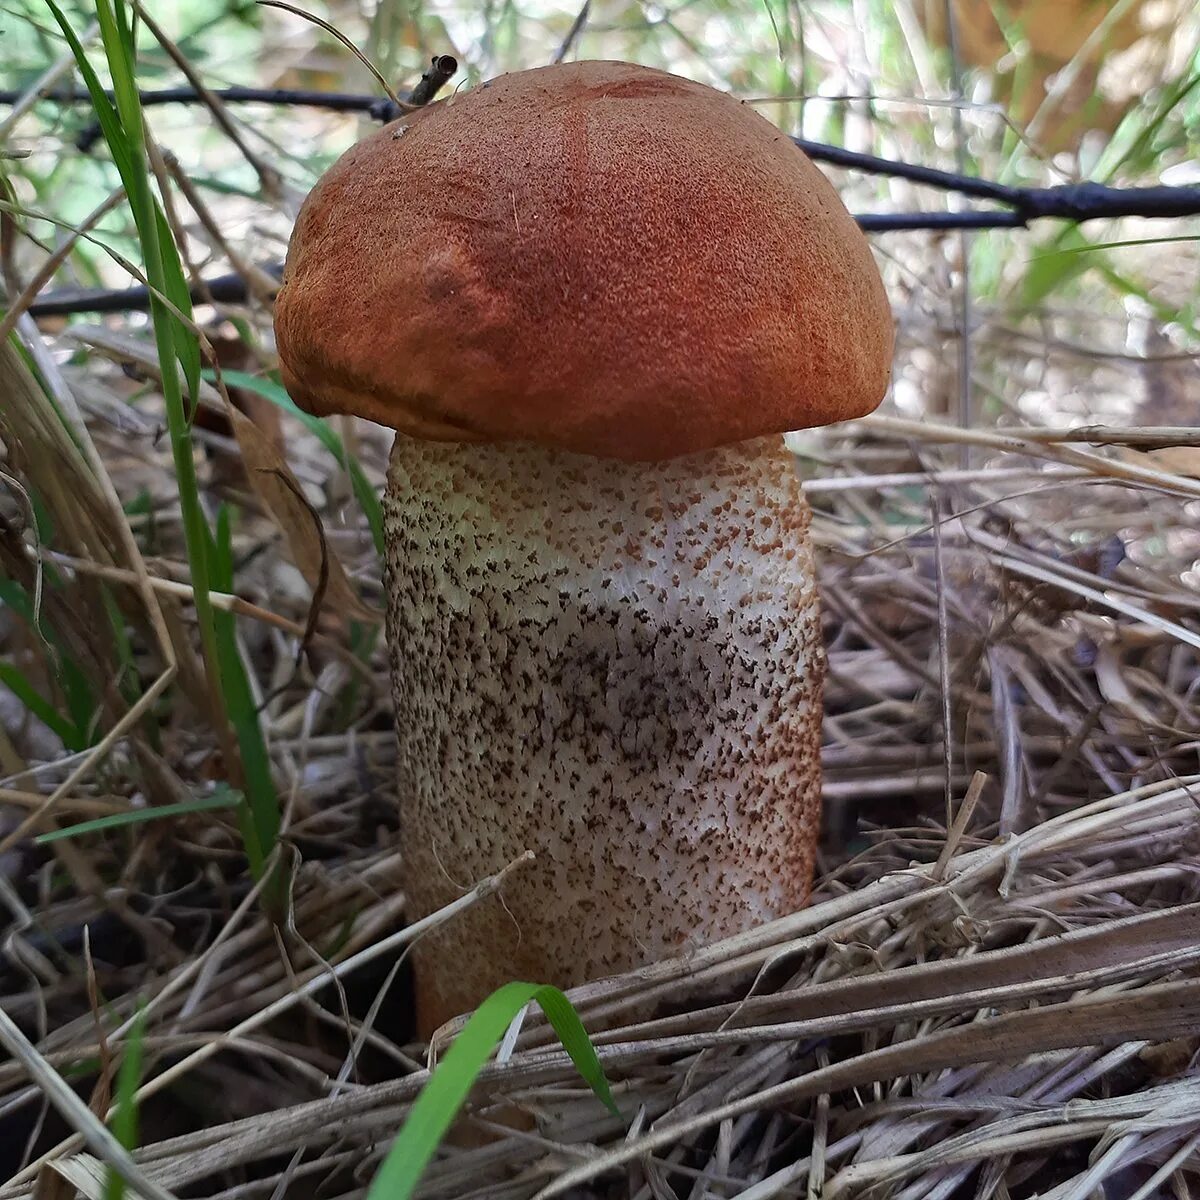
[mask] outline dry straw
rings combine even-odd
[[[814,904],[769,925],[573,993],[614,1085],[623,1119],[609,1117],[532,1014],[481,1078],[462,1123],[428,1172],[420,1195],[447,1200],[620,1196],[644,1200],[1054,1198],[1186,1196],[1200,1172],[1200,726],[1196,714],[1200,617],[1195,361],[1134,305],[1117,320],[1048,303],[1018,328],[1004,309],[957,310],[958,244],[901,235],[879,241],[899,315],[896,405],[886,416],[796,444],[815,510],[828,657],[823,874]],[[219,810],[51,844],[49,860],[0,855],[0,1007],[22,1033],[21,1058],[0,1062],[0,1151],[19,1161],[0,1200],[44,1195],[53,1171],[90,1197],[104,1186],[92,1149],[139,1000],[146,1004],[143,1141],[126,1176],[138,1191],[252,1200],[309,1189],[336,1200],[360,1196],[425,1080],[425,1048],[404,1041],[404,864],[394,852],[393,739],[383,656],[329,603],[312,629],[300,525],[284,531],[246,475],[231,424],[199,419],[192,434],[207,501],[237,508],[235,590],[213,593],[214,606],[233,614],[285,817],[280,859],[301,862],[277,926],[263,918],[232,822]],[[0,732],[1,840],[28,821],[39,830],[194,797],[220,772],[195,645],[181,524],[153,357],[137,324],[49,333],[22,319],[1,353],[0,560],[97,679],[120,677],[105,616],[114,603],[131,629],[142,690],[175,669],[168,704],[146,723],[115,689],[103,695],[100,747],[70,755],[33,722]],[[337,590],[380,608],[377,555],[344,473],[322,442],[286,417],[287,461],[299,494],[320,513]],[[201,266],[227,267],[220,231],[185,186],[171,192]],[[281,257],[294,193],[254,212],[254,256]],[[380,484],[388,445],[374,430],[340,428],[367,479]],[[35,631],[4,625],[4,650],[32,674],[48,653]],[[1187,296],[1196,272],[1182,251],[1163,267],[1162,288]],[[266,330],[270,318],[254,297],[216,312]],[[89,1118],[66,1100],[61,1080],[93,1082]],[[36,493],[54,520],[51,550],[25,497]],[[955,369],[957,317],[971,332],[966,374]],[[991,406],[971,430],[958,428],[969,398]],[[67,1125],[42,1113],[46,1094],[62,1100]],[[878,204],[873,184],[855,180],[855,203]],[[890,207],[911,206],[908,185],[891,184]],[[199,398],[209,418],[225,407],[206,385]],[[461,902],[501,903],[488,887]]]
[[[939,427],[902,426],[903,441],[882,424],[818,444],[831,476],[855,487],[814,489],[831,661],[827,758],[829,872],[812,907],[737,937],[572,993],[617,1092],[622,1122],[603,1112],[543,1024],[529,1016],[505,1059],[485,1069],[460,1134],[429,1170],[420,1194],[429,1197],[667,1196],[949,1196],[969,1180],[1084,1200],[1104,1180],[1170,1178],[1194,1162],[1200,1081],[1190,1065],[1200,1030],[1200,786],[1192,710],[1197,606],[1169,555],[1142,553],[1179,510],[1175,490],[1130,490],[1084,462],[1068,477],[1011,453],[967,471],[934,468]],[[365,846],[336,865],[297,877],[286,955],[247,899],[207,950],[150,980],[150,1095],[235,1053],[273,1074],[279,1051],[294,1057],[277,1105],[202,1132],[151,1141],[136,1154],[140,1171],[164,1189],[241,1197],[326,1178],[348,1196],[364,1184],[425,1078],[418,1049],[404,1049],[362,1018],[349,1017],[330,980],[354,981],[353,961],[392,960],[404,865]],[[312,739],[304,750],[271,739],[286,773],[298,752],[331,773],[348,761],[387,788],[390,739],[387,734]],[[97,1052],[91,1016],[55,1025],[38,1052],[60,1068]],[[395,1078],[373,1084],[329,1056],[330,1036],[382,1055]],[[329,812],[305,792],[293,826],[336,840],[348,814],[340,801]],[[948,644],[953,810],[945,823],[940,643]],[[858,817],[904,812],[906,823],[843,845],[840,812],[849,804]],[[37,1097],[13,1066],[0,1069],[0,1111],[15,1111]],[[309,1047],[282,1018],[295,1007],[328,1032]],[[19,1015],[55,999],[63,980],[10,998]],[[89,1177],[87,1154],[68,1145],[62,1172],[80,1187]],[[351,938],[318,961],[312,951],[351,917]],[[131,1015],[133,991],[112,1003],[114,1045]],[[0,1200],[33,1195],[29,1170],[0,1191]],[[1070,522],[1100,526],[1103,536],[1073,548]],[[885,484],[871,491],[866,474],[836,468],[869,460]],[[950,493],[934,528],[930,491]]]

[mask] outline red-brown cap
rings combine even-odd
[[[295,402],[316,414],[355,413],[421,438],[467,441],[528,440],[577,452],[631,460],[652,460],[863,415],[880,403],[889,379],[894,333],[887,299],[867,242],[826,178],[787,137],[743,102],[674,75],[621,62],[580,62],[510,74],[406,116],[348,150],[318,183],[304,204],[292,237],[274,321],[284,381]]]

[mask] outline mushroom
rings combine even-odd
[[[570,986],[706,943],[799,907],[808,897],[819,817],[822,646],[808,510],[783,432],[864,415],[881,401],[889,378],[893,333],[887,298],[866,241],[831,186],[793,142],[743,102],[672,74],[616,62],[575,62],[511,74],[408,115],[348,150],[307,197],[292,237],[274,319],[283,379],[295,402],[316,414],[354,413],[397,429],[385,499],[388,623],[397,734],[401,844],[411,918],[424,917],[532,847],[537,859],[495,896],[437,929],[414,948],[419,1026],[427,1033],[513,977]]]

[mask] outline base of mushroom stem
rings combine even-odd
[[[623,463],[521,445],[463,445],[397,438],[385,499],[388,622],[397,728],[401,835],[411,919],[433,913],[531,848],[538,858],[493,895],[414,946],[421,1026],[427,1033],[513,978],[572,985],[689,951],[801,906],[808,895],[819,817],[820,691],[824,668],[807,505],[782,438],[763,439],[658,463]]]

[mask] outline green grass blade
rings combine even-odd
[[[0,663],[0,682],[12,692],[29,712],[57,735],[68,750],[75,752],[86,748],[86,736],[75,721],[60,713],[49,700],[42,696],[24,674],[16,667],[8,663]]]
[[[97,722],[99,705],[90,680],[73,658],[63,653],[59,647],[57,677],[73,725],[78,731],[81,748],[92,745],[95,739],[92,733]]]
[[[1100,253],[1093,257],[1081,252],[1093,250],[1093,244],[1076,225],[1066,225],[1056,234],[1048,247],[1030,257],[1022,284],[1020,300],[1023,306],[1033,308],[1042,303],[1055,292],[1102,261],[1104,256]]]
[[[139,695],[137,688],[138,669],[130,636],[123,615],[110,587],[104,586],[101,591],[101,597],[113,634],[113,642],[121,672],[118,684],[121,695],[131,708],[136,702]],[[152,721],[147,723],[149,736],[156,737],[157,728]]]
[[[163,254],[164,292],[180,312],[190,315],[192,311],[190,292],[180,257],[175,249],[172,233],[161,209],[155,201],[154,210],[159,246],[169,246],[172,252]],[[172,314],[170,318],[176,327],[176,357],[183,371],[188,390],[188,419],[189,427],[196,408],[202,364],[199,342]]]
[[[613,1115],[620,1115],[594,1049],[572,1005],[563,993],[552,986],[516,981],[500,987],[479,1006],[431,1076],[372,1182],[366,1200],[409,1200],[424,1171],[482,1069],[517,1013],[528,1003],[537,1001],[582,1076]]]
[[[1200,235],[1175,235],[1171,236],[1135,238],[1093,243],[1086,245],[1046,251],[1032,256],[1033,260],[1060,254],[1075,254],[1137,246],[1165,244],[1194,241],[1200,241]]]
[[[140,1006],[125,1042],[124,1054],[118,1075],[116,1091],[116,1110],[113,1117],[112,1132],[124,1148],[131,1151],[137,1147],[139,1132],[139,1116],[136,1096],[140,1083],[142,1071],[144,1020],[144,1009]],[[106,1173],[105,1200],[121,1200],[125,1194],[125,1184],[119,1173],[110,1167]]]
[[[0,604],[11,608],[42,641],[47,652],[46,661],[53,673],[66,709],[64,713],[42,696],[24,674],[11,663],[0,663],[0,678],[40,720],[55,732],[71,751],[81,750],[91,744],[90,731],[98,709],[98,702],[88,677],[54,631],[35,613],[33,604],[20,585],[10,579],[0,579]],[[49,567],[45,572],[45,586],[58,587],[61,581],[56,571]],[[44,528],[44,522],[39,519],[39,529]]]
[[[541,985],[533,998],[539,1005],[580,1075],[613,1116],[621,1116],[594,1048],[575,1009],[562,991],[549,985]]]
[[[24,589],[12,579],[0,576],[0,603],[11,608],[41,637],[46,638],[45,630],[36,618],[33,605]],[[46,541],[43,533],[39,532],[39,540]],[[39,531],[43,528],[40,518],[37,523]]]
[[[35,844],[40,845],[171,817],[237,807],[242,801],[242,796],[226,786],[219,795],[167,805],[133,810],[87,821],[40,835],[35,838]]]
[[[270,762],[254,702],[236,641],[236,617],[230,612],[217,610],[214,614],[220,680],[229,718],[233,726],[241,754],[246,803],[241,812],[242,835],[252,872],[257,879],[261,876],[279,832],[279,806],[270,767]],[[216,535],[211,539],[210,552],[214,587],[232,591],[233,586],[233,560],[228,506],[222,506],[218,514]]]
[[[123,131],[120,118],[90,62],[80,41],[55,0],[46,0],[47,5],[59,26],[70,48],[90,96],[95,114],[123,180],[133,168],[128,139]]]
[[[124,0],[96,0],[96,11],[113,86],[114,105],[107,100],[79,41],[53,0],[48,0],[86,81],[123,182],[141,246],[150,293],[150,310],[180,501],[194,603],[215,721],[225,736],[227,721],[236,736],[238,761],[229,765],[236,782],[245,789],[250,816],[242,824],[247,856],[256,875],[263,870],[279,828],[278,804],[258,717],[237,646],[234,616],[215,611],[210,598],[212,569],[209,559],[219,550],[200,503],[198,479],[192,453],[190,418],[175,363],[182,364],[185,384],[194,395],[200,376],[199,345],[188,323],[193,311],[179,252],[151,186],[144,141],[145,131],[136,77],[136,51],[132,20]],[[221,576],[224,586],[233,587],[231,559]]]
[[[344,442],[327,422],[300,409],[281,385],[271,380],[235,370],[224,370],[221,374],[227,385],[251,391],[274,404],[287,414],[302,422],[318,439],[348,473],[353,491],[367,519],[377,551],[382,555],[384,547],[382,508],[376,490],[367,478],[360,464],[346,449]],[[215,381],[215,373],[207,370],[203,377],[209,381]]]
[[[96,9],[103,47],[112,72],[112,90],[116,111],[121,121],[125,136],[135,145],[140,145],[143,133],[140,104],[132,69],[136,54],[131,32],[128,28],[123,5],[117,0],[120,16],[110,0],[97,0]]]
[[[1156,297],[1150,288],[1139,283],[1108,265],[1101,265],[1100,273],[1118,293],[1127,296],[1135,296],[1164,323],[1176,323],[1182,326],[1187,335],[1194,339],[1198,336],[1198,332],[1185,310],[1178,310]]]
[[[113,83],[114,104],[110,102],[80,42],[55,0],[46,0],[72,50],[123,183],[141,243],[147,278],[151,286],[151,310],[156,345],[162,367],[163,392],[181,499],[196,608],[207,658],[212,649],[207,573],[204,567],[205,540],[199,531],[204,518],[200,510],[186,418],[176,372],[167,364],[182,362],[189,384],[199,376],[199,349],[194,337],[157,296],[166,296],[185,317],[191,314],[191,302],[178,252],[150,188],[143,143],[144,129],[132,55],[132,37],[119,22],[110,0],[97,0],[97,17]]]
[[[136,50],[133,31],[124,6],[119,0],[115,8],[109,0],[97,0],[97,16],[113,82],[113,93],[124,139],[128,147],[128,173],[121,172],[149,266],[153,259],[161,269],[160,290],[185,317],[191,314],[190,293],[169,225],[150,188],[144,153],[144,124],[136,77]],[[183,369],[193,407],[198,385],[201,360],[197,341],[172,313],[166,311],[163,318],[172,329],[174,347],[173,354]]]
[[[1108,182],[1123,168],[1153,165],[1155,160],[1153,143],[1157,135],[1174,112],[1183,106],[1193,92],[1200,87],[1200,72],[1193,72],[1174,81],[1165,88],[1157,104],[1147,109],[1145,105],[1133,106],[1105,148],[1092,172],[1092,177],[1101,182]],[[1127,124],[1132,132],[1127,135]]]

